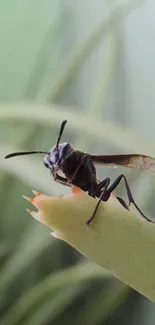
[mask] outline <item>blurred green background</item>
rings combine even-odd
[[[89,325],[104,324],[108,325],[121,324],[142,324],[153,325],[155,321],[155,305],[117,280],[96,265],[88,261],[70,246],[49,236],[49,229],[33,220],[25,210],[30,205],[22,199],[22,195],[32,196],[31,188],[52,195],[66,194],[68,190],[60,184],[54,183],[43,163],[43,156],[18,157],[5,162],[4,157],[9,152],[20,150],[47,150],[54,145],[61,121],[66,118],[68,122],[62,140],[70,142],[78,149],[96,153],[142,153],[155,156],[155,148],[154,144],[155,98],[154,86],[155,82],[155,47],[154,42],[155,20],[155,1],[81,0],[46,0],[42,1],[26,0],[0,0],[0,7],[0,214],[0,325],[9,325],[84,324]],[[109,175],[114,180],[122,171],[127,176],[136,201],[146,214],[153,217],[155,213],[154,193],[155,179],[152,174],[124,169],[99,168],[98,173],[100,179]],[[124,187],[120,186],[116,193],[124,194]]]

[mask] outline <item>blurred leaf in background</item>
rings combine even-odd
[[[109,273],[88,261],[68,245],[52,238],[46,228],[30,218],[24,210],[27,206],[21,194],[30,195],[32,188],[53,195],[65,194],[69,190],[54,182],[42,164],[43,156],[18,157],[4,162],[4,156],[11,151],[38,149],[47,150],[54,145],[60,124],[63,119],[69,119],[63,136],[66,141],[72,142],[75,147],[85,151],[102,153],[139,152],[155,156],[154,137],[155,100],[154,89],[155,78],[154,59],[155,46],[152,40],[155,26],[154,19],[154,2],[104,0],[78,0],[12,1],[4,0],[0,3],[0,134],[0,212],[0,257],[1,261],[0,280],[0,323],[4,325],[31,324],[35,325],[56,324],[123,324],[142,324],[153,325],[155,316],[154,305],[117,280],[112,278]],[[136,200],[149,215],[154,216],[155,212],[154,199],[154,178],[148,174],[124,170],[131,184]],[[114,178],[120,173],[119,167],[117,170],[105,169],[98,170],[100,179],[108,175]],[[124,193],[121,186],[119,192]]]

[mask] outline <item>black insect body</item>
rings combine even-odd
[[[44,159],[44,163],[47,168],[49,168],[55,180],[65,185],[71,186],[71,184],[75,185],[79,187],[84,191],[89,192],[89,194],[95,197],[96,189],[97,191],[96,169],[93,163],[90,158],[89,158],[80,151],[76,151],[72,148],[70,144],[65,143],[58,146],[58,152],[60,152],[60,159],[56,152],[57,151],[52,151],[52,155],[47,155]],[[58,173],[59,170],[61,170],[65,176],[65,178],[61,177]],[[61,151],[63,146],[63,153]]]
[[[100,164],[104,166],[110,165],[115,166],[121,166],[143,170],[147,170],[155,172],[155,159],[151,157],[143,155],[136,154],[116,155],[94,155],[82,152],[83,151],[74,150],[70,143],[64,143],[60,144],[61,138],[65,125],[68,121],[64,120],[61,125],[56,145],[51,149],[47,152],[43,151],[37,151],[23,152],[11,153],[4,158],[10,158],[15,156],[22,155],[41,153],[45,153],[44,164],[50,170],[54,180],[64,185],[69,186],[74,185],[79,187],[93,197],[99,198],[95,209],[92,215],[87,222],[88,226],[94,218],[99,205],[101,200],[106,201],[109,199],[111,193],[112,193],[122,180],[124,180],[126,190],[129,202],[128,205],[121,197],[117,197],[122,206],[128,210],[131,203],[135,206],[140,213],[142,217],[149,221],[155,223],[144,215],[137,205],[134,200],[129,186],[126,178],[123,174],[119,175],[117,179],[110,185],[110,178],[107,178],[100,182],[97,179],[96,173],[96,169],[95,165]],[[65,177],[59,176],[59,171],[63,172]]]

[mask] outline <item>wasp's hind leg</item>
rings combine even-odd
[[[110,178],[106,178],[106,179],[99,183],[97,187],[97,189],[101,189],[99,188],[100,186],[102,190],[99,192],[101,193],[99,197],[99,199],[93,212],[92,216],[87,220],[86,224],[89,225],[93,220],[95,216],[101,201],[102,201],[105,196],[106,196],[107,188],[110,182]],[[96,194],[95,196],[97,196]]]
[[[129,207],[125,201],[125,200],[120,197],[116,196],[116,197],[121,204],[125,209],[129,210]]]
[[[135,201],[132,194],[127,180],[125,176],[125,175],[122,174],[117,177],[117,178],[110,186],[106,191],[106,194],[109,195],[112,193],[119,184],[122,181],[120,180],[124,180],[127,196],[129,201],[129,205],[126,208],[128,207],[128,211],[131,203],[132,203],[139,212],[141,216],[149,222],[155,223],[155,221],[150,219],[151,218],[146,217],[139,207],[138,206]],[[122,198],[120,204],[121,202],[124,207],[125,207],[123,203],[125,202]],[[103,200],[107,200],[105,196],[105,199],[103,196]],[[120,198],[118,198],[119,200],[120,202]],[[126,203],[125,204],[126,206]]]

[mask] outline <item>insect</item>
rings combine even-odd
[[[6,159],[21,155],[38,154],[46,154],[44,160],[44,164],[50,171],[55,181],[67,186],[74,185],[80,187],[83,191],[88,192],[89,195],[95,198],[99,198],[96,206],[91,216],[87,221],[88,226],[93,220],[96,214],[98,208],[101,201],[107,201],[112,193],[123,179],[128,199],[128,204],[121,198],[117,196],[117,198],[124,208],[129,209],[131,203],[135,206],[143,218],[150,222],[155,223],[154,221],[145,216],[136,203],[133,197],[127,180],[124,174],[119,175],[114,182],[110,186],[110,178],[108,177],[101,181],[97,181],[96,168],[98,164],[105,166],[109,165],[116,166],[121,166],[138,169],[142,171],[148,171],[155,172],[155,159],[145,155],[135,154],[113,155],[98,155],[86,153],[78,150],[75,150],[70,143],[65,142],[60,144],[60,142],[67,120],[64,120],[61,125],[57,140],[55,146],[48,151],[39,151],[17,152],[9,154],[4,158]],[[57,172],[62,171],[65,177],[62,176]]]

